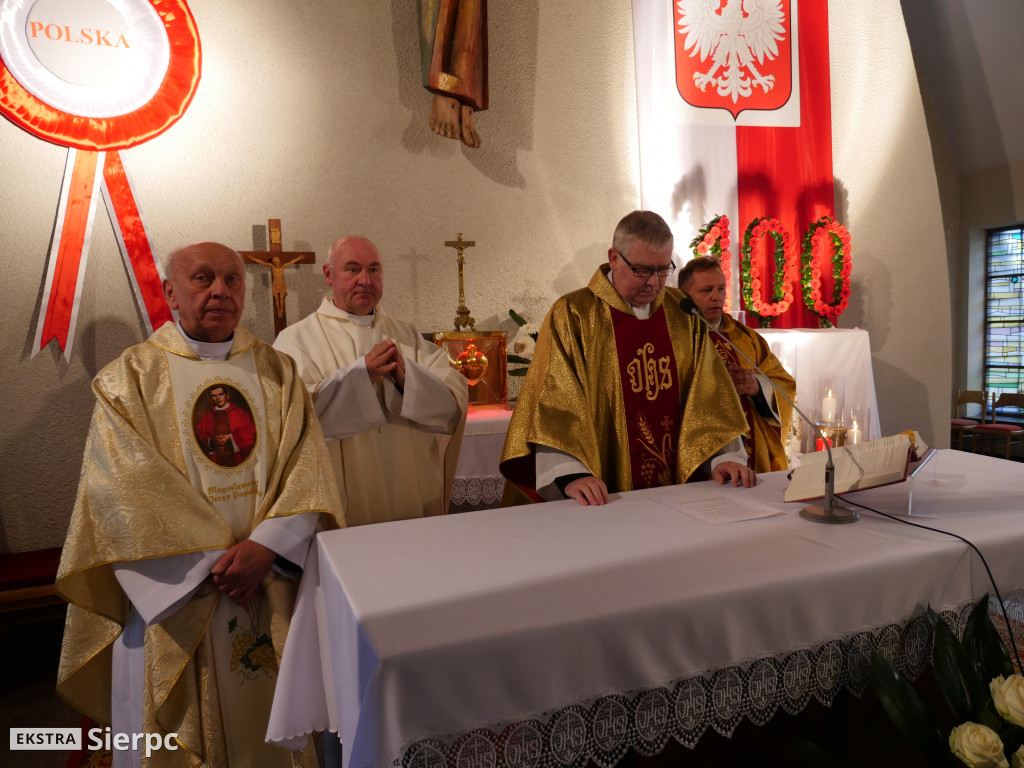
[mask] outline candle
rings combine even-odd
[[[861,431],[857,425],[856,418],[854,418],[852,427],[847,434],[849,444],[859,444],[861,440]]]
[[[821,418],[824,423],[834,423],[836,419],[837,401],[832,395],[832,390],[829,389],[826,397],[822,399],[821,406]]]

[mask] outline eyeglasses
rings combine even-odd
[[[664,267],[657,267],[635,266],[631,264],[621,252],[616,249],[615,251],[623,261],[632,271],[635,277],[647,279],[656,274],[660,278],[666,278],[674,272],[676,268],[675,263]]]

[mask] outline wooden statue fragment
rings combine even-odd
[[[479,148],[482,143],[474,125],[474,113],[488,108],[487,35],[487,19],[486,0],[418,0],[422,77],[424,86],[434,94],[429,113],[429,124],[432,130],[442,136],[460,140],[470,147]]]

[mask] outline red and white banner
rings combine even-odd
[[[0,0],[0,113],[16,125],[46,141],[68,147],[68,158],[59,200],[33,355],[55,339],[70,360],[98,193],[103,196],[146,328],[151,331],[173,317],[162,296],[160,270],[154,256],[121,151],[161,135],[183,115],[197,90],[201,68],[201,52],[197,28],[185,0]]]
[[[744,230],[754,217],[779,219],[797,246],[808,225],[822,215],[834,215],[827,0],[633,0],[642,206],[660,213],[673,228],[679,260],[689,260],[688,244],[704,224],[719,214],[729,215],[732,260],[730,292],[731,305],[740,309],[738,255]],[[798,284],[794,286],[794,304],[772,323],[777,328],[818,327],[818,317],[803,307]],[[770,301],[771,281],[764,280],[765,301]],[[767,260],[767,254],[756,253],[757,260]]]

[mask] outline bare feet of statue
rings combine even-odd
[[[475,129],[474,118],[474,114],[472,108],[467,105],[461,105],[461,139],[467,145],[474,148],[479,148],[482,142]]]
[[[439,94],[434,94],[429,113],[429,126],[434,132],[443,137],[461,140],[470,147],[479,148],[481,144],[480,136],[476,133],[472,108],[466,105],[462,105],[457,99]]]
[[[430,110],[429,119],[430,128],[436,133],[444,137],[455,139],[461,138],[460,111],[461,104],[454,98],[438,94],[434,94]]]

